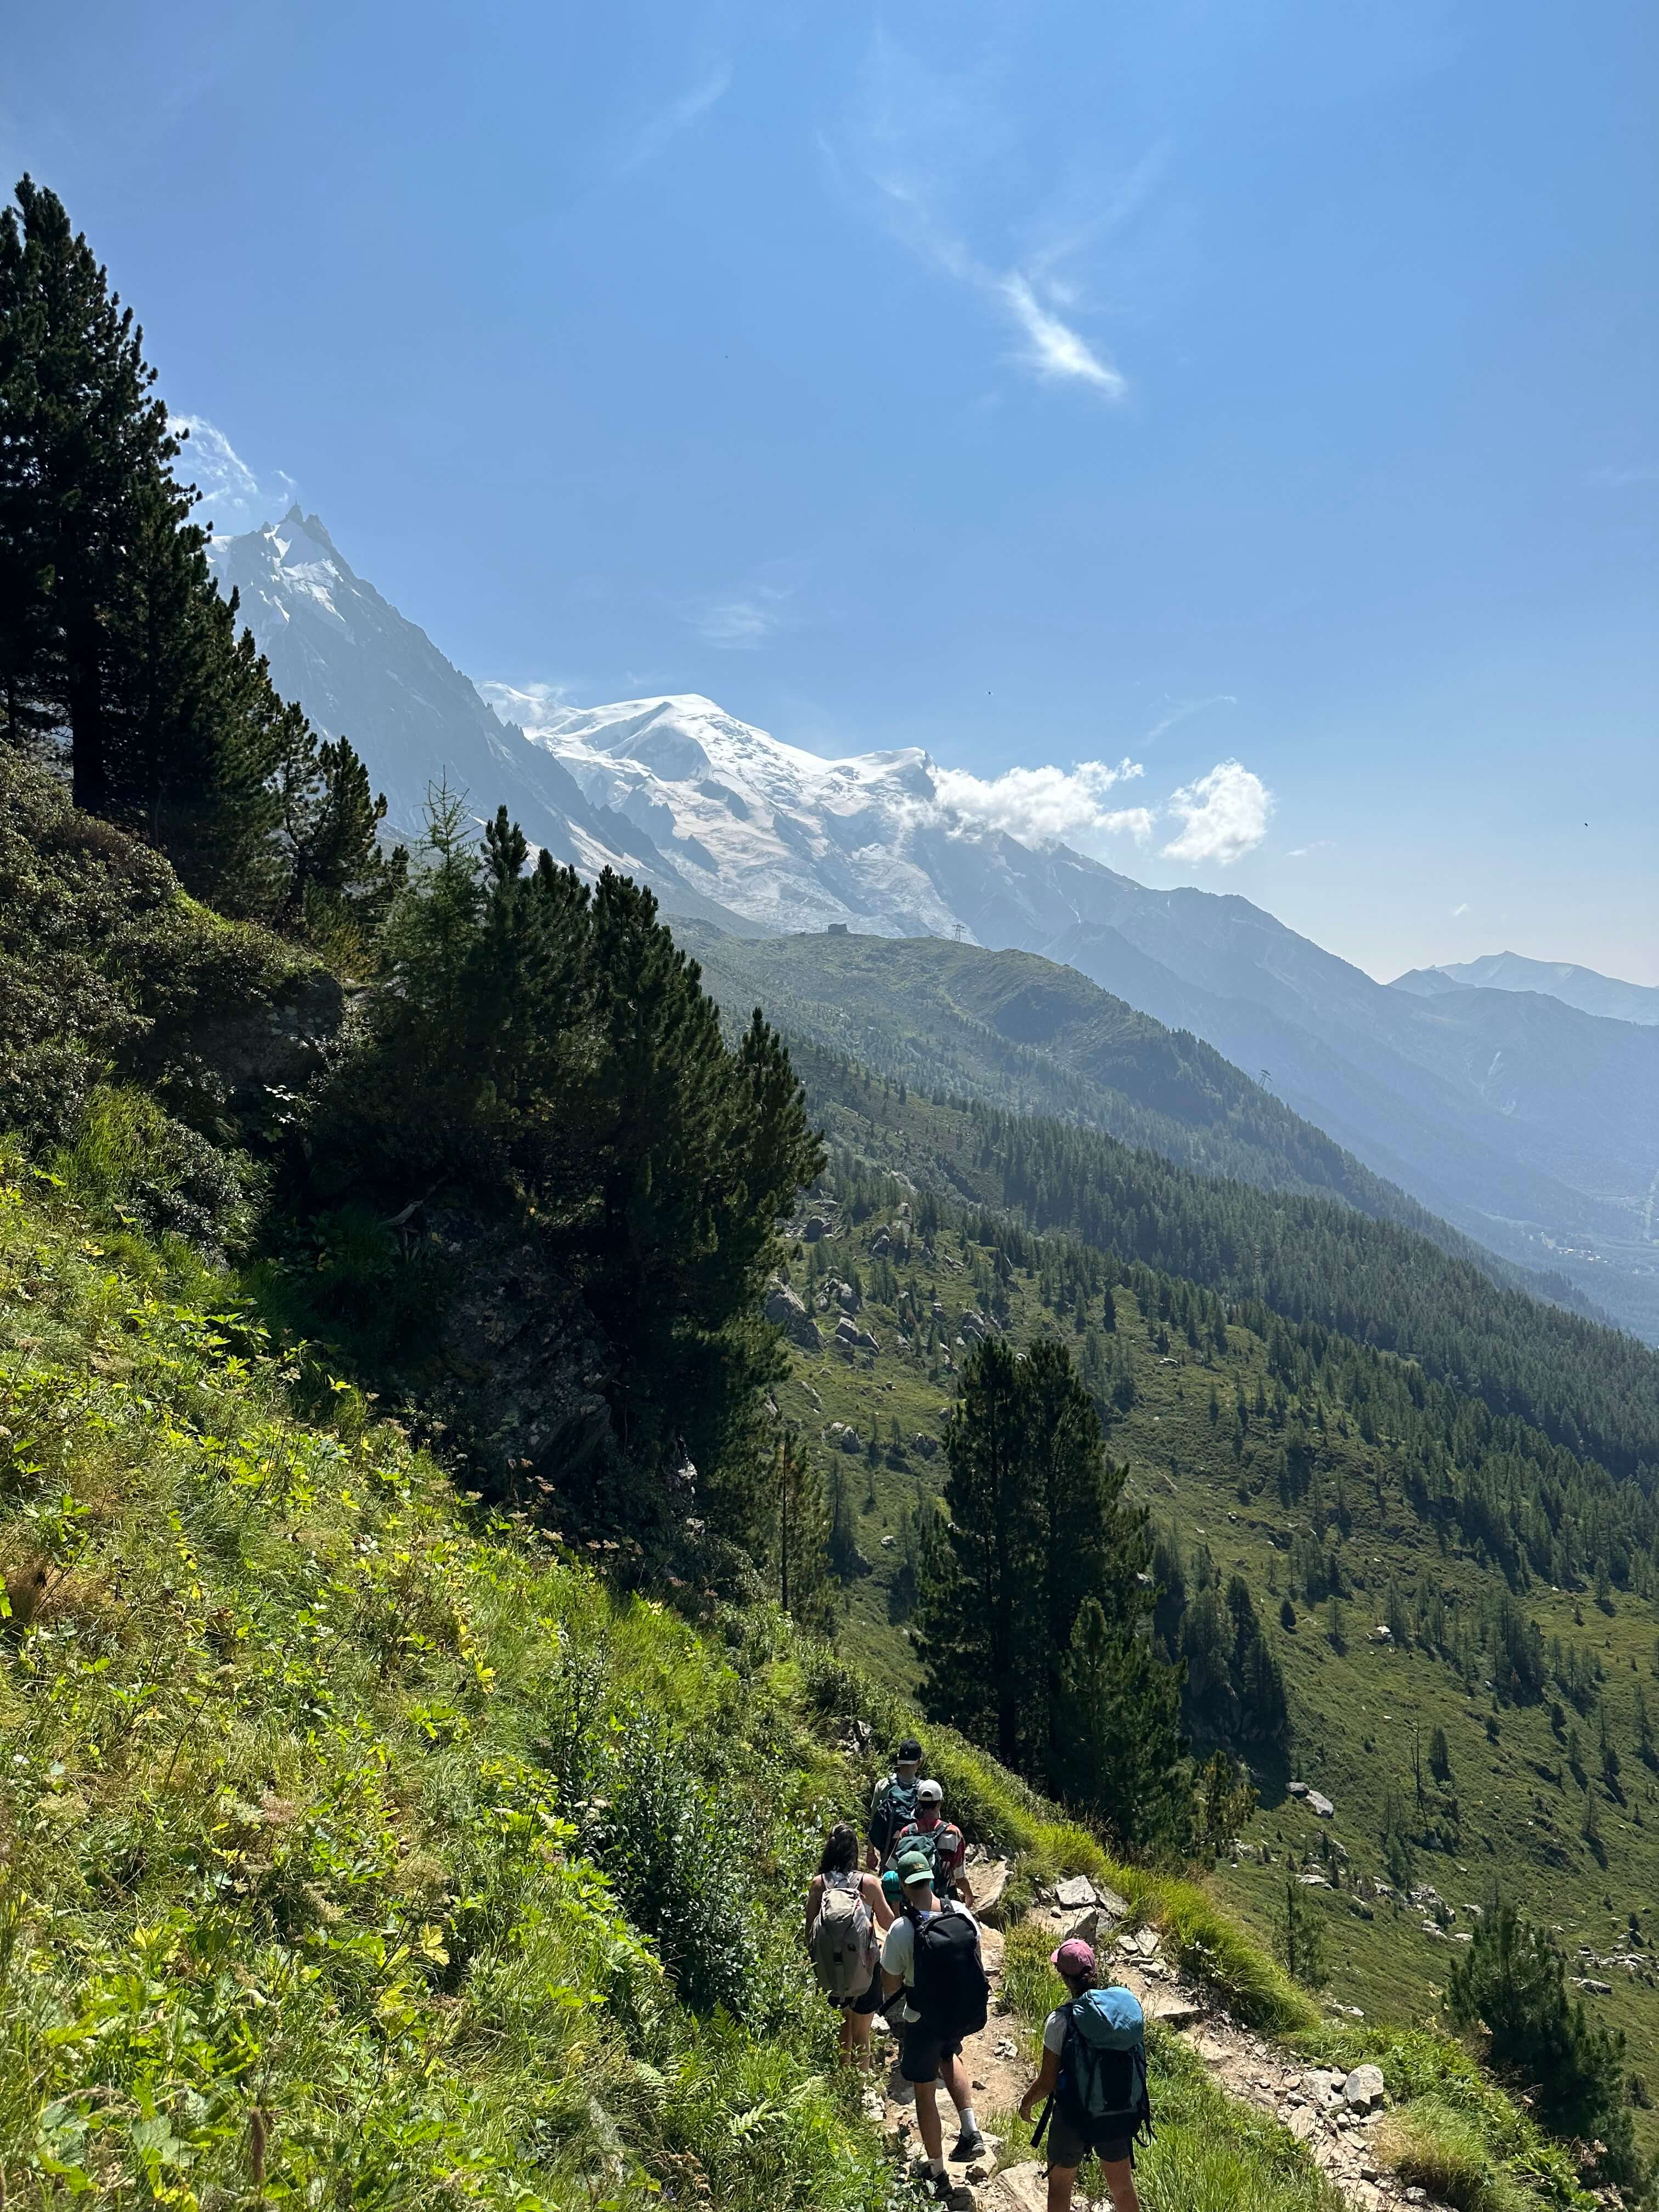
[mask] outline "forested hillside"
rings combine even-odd
[[[930,1097],[825,1054],[799,1052],[815,1112],[834,1129],[838,1121],[872,1157],[939,1190],[1015,1210],[1036,1227],[1064,1229],[1095,1247],[1133,1257],[1234,1298],[1255,1298],[1286,1322],[1334,1331],[1416,1363],[1425,1378],[1481,1401],[1494,1415],[1515,1415],[1575,1455],[1585,1453],[1649,1493],[1659,1463],[1659,1356],[1633,1338],[1493,1285],[1481,1271],[1403,1230],[1323,1200],[1264,1194],[1240,1183],[1202,1177],[1088,1129]]]
[[[1583,1311],[1588,1302],[1565,1277],[1522,1269],[1473,1241],[1380,1176],[1190,1031],[1169,1029],[1069,968],[1029,952],[987,950],[941,939],[804,936],[744,942],[708,925],[676,920],[678,934],[697,954],[712,994],[734,1010],[760,1000],[790,1034],[905,1088],[1091,1127],[1206,1176],[1224,1176],[1276,1192],[1332,1197],[1423,1237],[1504,1284]]]
[[[1347,1340],[1290,1329],[1273,1315],[1056,1233],[1034,1236],[1004,1212],[938,1199],[873,1170],[848,1129],[823,1187],[798,1217],[793,1287],[823,1340],[815,1350],[798,1321],[784,1408],[819,1447],[845,1641],[896,1687],[925,1689],[927,1554],[946,1463],[940,1445],[960,1375],[986,1338],[1065,1344],[1095,1396],[1132,1503],[1149,1516],[1158,1644],[1187,1665],[1182,1717],[1198,1752],[1248,1762],[1262,1803],[1218,1875],[1225,1893],[1266,1939],[1281,1918],[1285,1875],[1305,1875],[1331,1985],[1374,2018],[1412,2017],[1432,2007],[1494,1881],[1558,1931],[1598,2014],[1625,2030],[1644,2081],[1659,2064],[1659,1972],[1650,1962],[1650,1900],[1659,1890],[1659,1644],[1651,1502],[1535,1437],[1448,1399],[1451,1440],[1426,1442],[1416,1370]],[[1534,1565],[1521,1531],[1554,1515],[1567,1544],[1612,1543],[1626,1566],[1624,1587],[1588,1556]],[[1287,1790],[1293,1779],[1327,1793],[1337,1809],[1328,1824]]]

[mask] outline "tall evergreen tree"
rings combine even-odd
[[[1021,1358],[1002,1339],[990,1338],[971,1359],[946,1434],[945,1515],[930,1532],[921,1565],[917,1623],[928,1711],[988,1743],[1005,1762],[1095,1808],[1138,1848],[1174,1836],[1182,1822],[1175,1806],[1190,1796],[1178,1733],[1179,1675],[1153,1647],[1146,1516],[1122,1501],[1127,1469],[1109,1464],[1097,1415],[1062,1343],[1044,1340]]]
[[[249,633],[238,634],[236,602],[219,596],[206,564],[204,529],[191,519],[196,490],[174,473],[184,447],[154,389],[155,373],[143,357],[143,334],[55,194],[24,177],[0,217],[0,702],[11,744],[67,743],[76,805],[131,829],[166,852],[188,887],[233,913],[269,915],[284,902],[276,779],[285,760],[303,762],[315,749],[303,717],[277,697]]]

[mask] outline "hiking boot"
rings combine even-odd
[[[976,2129],[971,2131],[963,2131],[947,2155],[951,2162],[963,2163],[985,2155],[986,2145],[982,2134]]]

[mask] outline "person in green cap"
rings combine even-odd
[[[946,2175],[936,2087],[942,2077],[959,2117],[960,2133],[951,2155],[958,2161],[981,2155],[984,2147],[971,2103],[970,2086],[960,2057],[964,2039],[985,2027],[990,1989],[981,1956],[978,1922],[963,1907],[934,1895],[933,1862],[920,1849],[900,1856],[896,1870],[906,1897],[903,1909],[885,1934],[881,1952],[882,1978],[887,2015],[901,2036],[899,2075],[915,2089],[917,2120],[927,2161],[928,2182],[936,2196],[948,2197],[951,2185]]]

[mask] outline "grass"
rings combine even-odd
[[[1344,1650],[1334,1648],[1323,1607],[1311,1613],[1297,1592],[1295,1630],[1279,1627],[1291,1531],[1309,1521],[1312,1500],[1285,1503],[1265,1479],[1275,1443],[1269,1423],[1253,1417],[1236,1453],[1231,1423],[1235,1382],[1267,1382],[1265,1346],[1243,1328],[1230,1327],[1228,1354],[1208,1367],[1177,1338],[1167,1356],[1157,1351],[1130,1296],[1119,1288],[1117,1348],[1133,1363],[1137,1402],[1113,1430],[1109,1448],[1131,1463],[1131,1490],[1192,1553],[1204,1544],[1221,1577],[1243,1575],[1285,1669],[1295,1730],[1291,1769],[1335,1801],[1335,1820],[1322,1823],[1285,1790],[1284,1769],[1261,1774],[1262,1806],[1246,1832],[1247,1850],[1194,1885],[1127,1872],[1114,1886],[1174,1933],[1182,1957],[1252,2020],[1277,2032],[1301,2032],[1313,2009],[1304,1995],[1261,1972],[1287,1865],[1323,1870],[1335,1886],[1308,1893],[1326,1937],[1333,1991],[1373,2022],[1432,2022],[1457,1942],[1494,1877],[1528,1915],[1556,1930],[1574,1972],[1612,1984],[1587,2000],[1601,2019],[1626,2033],[1633,2069],[1659,2089],[1659,1777],[1638,1755],[1636,1691],[1659,1717],[1659,1618],[1650,1598],[1618,1591],[1606,1613],[1589,1596],[1532,1585],[1518,1600],[1547,1638],[1577,1645],[1601,1676],[1597,1689],[1623,1768],[1616,1794],[1600,1778],[1597,1718],[1567,1707],[1559,1731],[1544,1704],[1502,1706],[1438,1656],[1369,1641],[1393,1584],[1405,1601],[1438,1590],[1452,1618],[1469,1623],[1503,1578],[1478,1558],[1441,1540],[1408,1504],[1385,1438],[1370,1445],[1334,1411],[1323,1442],[1349,1527],[1338,1544],[1352,1589]],[[879,1354],[858,1364],[797,1351],[780,1402],[810,1438],[837,1420],[884,1439],[878,1457],[832,1453],[867,1570],[845,1587],[843,1644],[899,1696],[920,1686],[902,1585],[907,1518],[942,1485],[943,1457],[915,1449],[913,1436],[938,1437],[953,1386],[950,1375],[897,1352],[897,1312],[878,1298],[868,1245],[893,1205],[821,1245],[830,1272],[858,1268]],[[1362,1894],[1386,1870],[1382,1834],[1391,1792],[1420,1835],[1413,1880],[1431,1884],[1453,1908],[1449,1931],[1426,1932],[1424,1916]],[[945,1307],[950,1333],[978,1296],[973,1278],[985,1255],[954,1226],[936,1236],[932,1260],[915,1240],[896,1273]],[[1052,1328],[1077,1342],[1073,1318],[1043,1305],[1042,1280],[1018,1272],[1005,1286],[1015,1340]],[[1067,1859],[1067,1841],[1036,1836],[1036,1819],[1012,1804],[996,1808],[1006,1832],[1052,1869]],[[1426,1755],[1437,1725],[1449,1740],[1452,1779],[1415,1796],[1414,1747]],[[1585,1795],[1597,1802],[1606,1863],[1580,1838]],[[1659,2154],[1659,2111],[1637,2111],[1638,2142]],[[1579,1730],[1585,1782],[1570,1769],[1565,1728]],[[1634,1968],[1590,1963],[1614,1954],[1643,1961]],[[806,1289],[805,1247],[792,1275]],[[1224,1419],[1210,1419],[1213,1382]],[[906,1449],[890,1448],[896,1420]]]
[[[96,1228],[59,1188],[0,1165],[0,2169],[8,2207],[54,2208],[79,2195],[116,2208],[496,2206],[637,2212],[667,2199],[755,2212],[895,2212],[906,2198],[863,2115],[856,2082],[831,2068],[831,2018],[809,1987],[795,1932],[799,1900],[824,1826],[854,1808],[913,1712],[894,1692],[766,1607],[726,1612],[702,1632],[649,1598],[623,1595],[520,1519],[485,1512],[356,1395],[274,1356],[227,1316],[233,1285],[188,1251]],[[1573,2205],[1528,2124],[1451,2045],[1328,2027],[1201,1884],[1116,1863],[1099,1843],[961,1739],[930,1730],[931,1758],[969,1832],[1015,1856],[1014,1907],[1036,1881],[1080,1870],[1116,1888],[1238,2014],[1271,2031],[1376,2055],[1407,2110],[1437,2097],[1484,2146],[1496,2187],[1521,2172],[1547,2201]],[[1141,2166],[1148,2207],[1322,2212],[1334,2202],[1302,2149],[1271,2120],[1224,2099],[1183,2045],[1155,2033],[1151,2051],[1160,2134]],[[1043,1934],[1010,1927],[1006,1988],[1027,2039],[1057,1995]],[[836,1748],[846,1719],[862,1715],[879,1740],[861,1762]]]
[[[1468,2117],[1438,2098],[1429,2097],[1385,2116],[1374,2137],[1376,2156],[1406,2184],[1425,2187],[1437,2202],[1457,2208],[1457,2212],[1524,2212],[1528,2200],[1516,2186],[1495,2170],[1484,2141]]]

